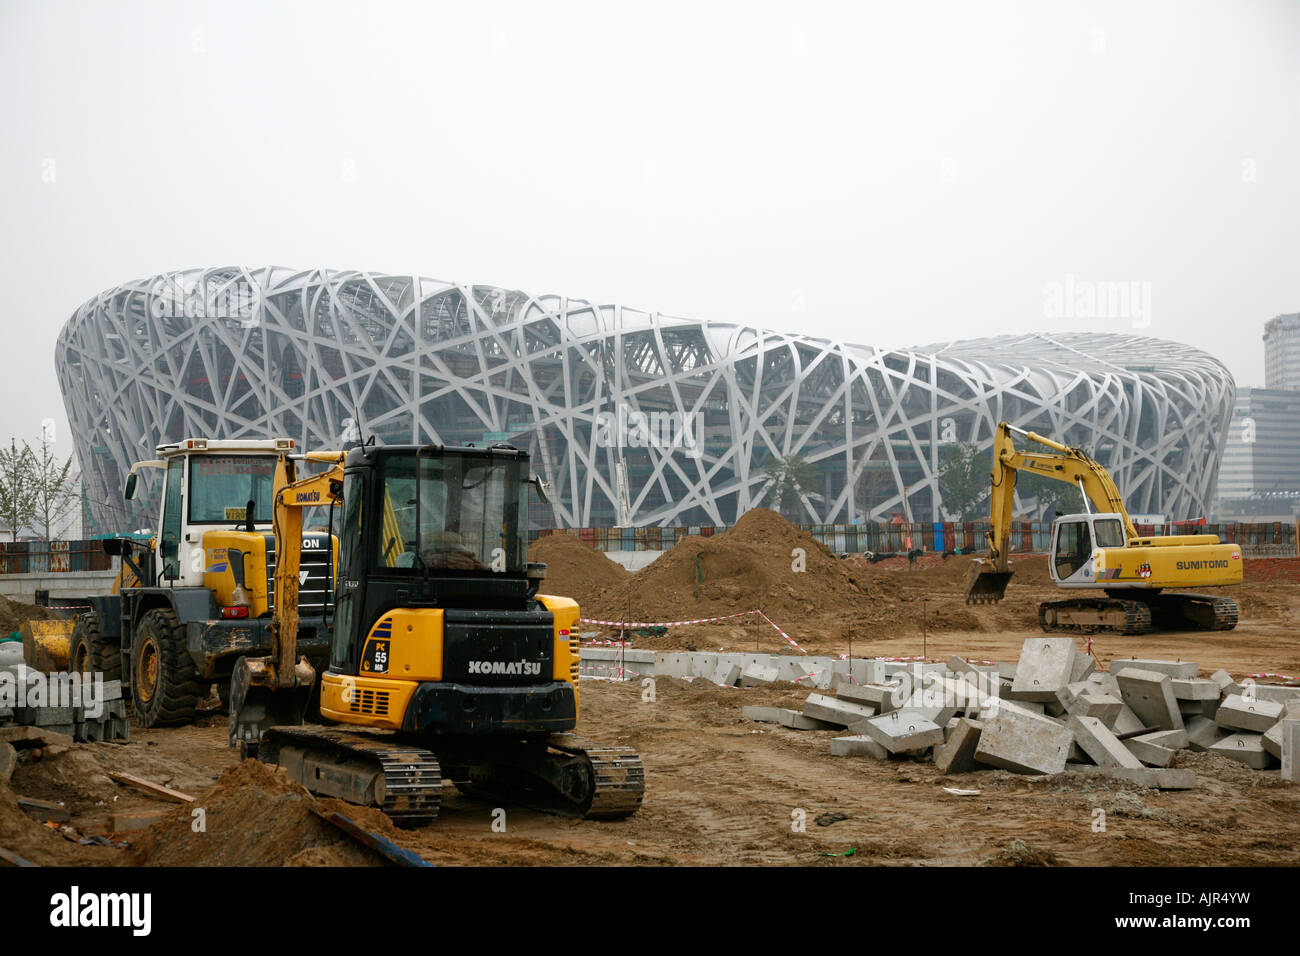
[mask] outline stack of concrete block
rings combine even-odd
[[[13,706],[0,706],[0,726],[33,727],[52,733],[65,735],[80,742],[129,739],[129,726],[120,680],[102,681],[91,698],[79,682],[74,682],[69,674],[46,674],[24,664],[15,664],[3,668],[6,681],[13,689]]]

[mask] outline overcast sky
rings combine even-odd
[[[895,347],[1033,329],[1128,331],[1187,342],[1220,356],[1242,385],[1263,385],[1262,326],[1274,314],[1300,311],[1300,2],[928,3],[593,3],[67,2],[0,0],[0,92],[3,97],[0,264],[7,346],[0,437],[38,438],[43,417],[59,421],[59,448],[71,452],[52,356],[58,330],[80,303],[121,282],[174,269],[235,264],[375,270],[562,294],[684,316],[794,329],[851,342]],[[1104,282],[1134,283],[1131,305],[1119,310],[1058,309],[1061,291]]]

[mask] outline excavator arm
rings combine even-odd
[[[994,443],[991,479],[990,518],[991,529],[986,536],[990,551],[989,558],[974,561],[968,578],[966,597],[967,603],[994,603],[1001,600],[1012,573],[1009,568],[1010,532],[1016,482],[1019,472],[1024,471],[1076,486],[1097,511],[1118,514],[1122,517],[1126,538],[1131,541],[1138,539],[1138,532],[1124,506],[1121,494],[1107,470],[1081,450],[1002,422],[998,427]],[[1022,452],[1015,447],[1014,438],[1017,434],[1053,450],[1055,454]]]
[[[343,452],[315,452],[301,457],[331,465],[321,473],[298,479],[297,460],[286,455],[278,462],[273,522],[277,560],[273,578],[273,611],[270,625],[271,655],[258,658],[240,657],[232,673],[229,712],[230,746],[253,745],[267,727],[279,724],[301,724],[316,675],[309,662],[298,654],[299,596],[303,510],[310,507],[339,505],[342,497]]]

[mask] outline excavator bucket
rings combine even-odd
[[[997,603],[1004,598],[1007,586],[1014,572],[999,570],[993,562],[985,559],[975,559],[968,573],[966,592],[966,603]]]
[[[292,683],[286,686],[277,681],[272,658],[241,658],[237,661],[232,674],[229,707],[229,746],[241,748],[241,756],[254,757],[263,732],[274,726],[303,725],[315,677],[314,669],[301,657],[294,671]]]

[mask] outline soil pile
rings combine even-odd
[[[18,631],[23,623],[29,620],[46,620],[57,619],[56,615],[47,608],[35,605],[26,604],[0,595],[0,637],[7,637],[13,632]]]
[[[728,532],[710,537],[688,536],[620,586],[604,593],[591,607],[603,617],[663,620],[722,615],[757,609],[786,620],[814,614],[836,614],[857,611],[870,600],[874,589],[859,582],[860,573],[835,557],[826,547],[767,508],[747,512]]]
[[[576,600],[585,615],[591,605],[600,604],[605,593],[622,585],[632,577],[631,573],[601,552],[570,535],[552,534],[540,538],[529,546],[529,561],[547,563],[547,576],[541,587],[543,593],[565,596]]]
[[[183,806],[144,833],[132,850],[132,861],[139,865],[184,866],[375,865],[384,862],[372,851],[359,845],[311,812],[312,796],[267,765],[249,759],[225,771],[209,793],[196,804],[204,809],[203,830],[197,833],[191,806]],[[323,808],[342,812],[363,828],[393,837],[392,823],[379,812],[326,800],[318,802]]]

